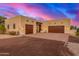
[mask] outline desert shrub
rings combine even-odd
[[[79,32],[79,28],[77,28],[77,32]]]
[[[77,28],[77,30],[76,35],[79,36],[79,28]]]
[[[0,25],[0,32],[1,34],[5,33],[6,30],[4,25]]]
[[[70,30],[74,30],[72,29],[76,30],[78,28],[75,26],[70,26]]]
[[[16,35],[16,32],[14,31],[10,31],[9,34],[12,35]]]
[[[79,36],[79,32],[76,32],[76,35]]]

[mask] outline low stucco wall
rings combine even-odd
[[[65,32],[69,34],[71,35],[74,36],[76,35],[76,30],[72,30]]]

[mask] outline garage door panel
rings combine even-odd
[[[33,25],[30,25],[26,24],[25,27],[25,32],[26,34],[30,34],[33,33]]]
[[[48,28],[48,32],[53,33],[64,33],[64,26],[49,26]]]

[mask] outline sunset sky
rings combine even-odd
[[[7,4],[3,3],[0,3],[0,16],[4,16],[8,18],[9,18],[19,15],[27,16],[32,17],[38,20],[44,20],[42,21],[47,20],[58,20],[66,18],[69,18],[71,20],[71,24],[78,26],[79,26],[79,4],[75,3],[77,4],[71,3],[73,4],[62,3],[64,4],[58,3],[5,3]]]

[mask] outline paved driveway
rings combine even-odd
[[[69,49],[75,56],[79,56],[79,37],[75,37],[71,36],[69,37],[69,41],[67,46]]]
[[[16,37],[20,37],[20,35],[12,35],[4,34],[0,34],[0,39],[4,39]]]
[[[64,45],[64,42],[61,41],[66,41],[68,38],[67,39],[68,35],[64,34],[59,34],[45,33],[39,33],[37,34],[32,34],[31,36],[31,34],[24,36],[18,37],[8,38],[5,40],[0,40],[0,55],[25,55],[34,56],[32,55],[37,56],[35,55],[40,56],[40,55],[45,56],[52,56],[55,55],[53,56],[64,55],[69,55],[65,53],[69,52],[68,51],[67,47],[62,46]]]
[[[46,39],[59,41],[67,42],[69,37],[69,35],[68,34],[60,33],[39,33],[35,34],[29,34],[25,36],[28,36],[33,37]]]

